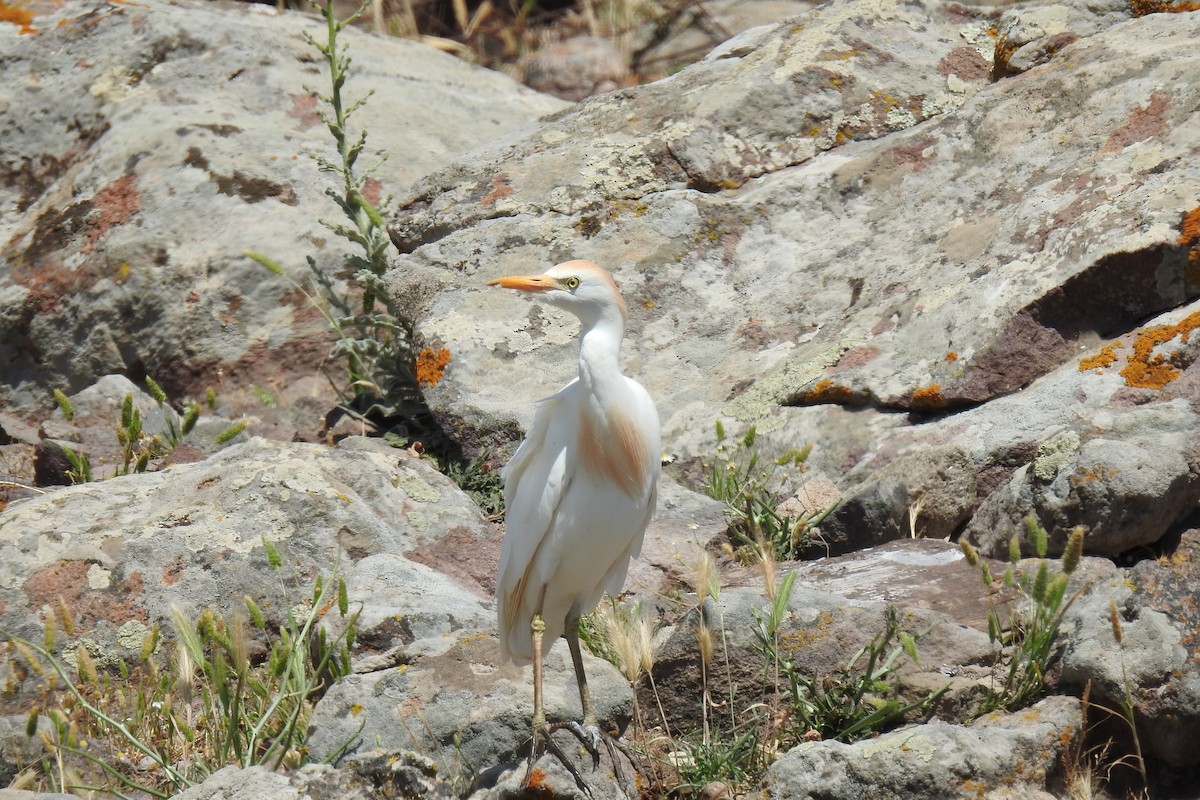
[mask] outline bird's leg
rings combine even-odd
[[[522,784],[529,787],[533,766],[543,749],[550,751],[568,771],[586,796],[591,797],[593,793],[571,761],[550,736],[560,725],[547,725],[543,702],[543,654],[542,649],[545,625],[540,613],[541,601],[539,601],[539,610],[533,616],[531,624],[532,649],[534,677],[534,701],[533,728],[528,765]],[[594,747],[589,747],[594,759],[598,764],[598,756]],[[578,647],[577,641],[574,647]]]
[[[571,655],[583,711],[583,724],[570,722],[547,726],[552,730],[563,728],[570,730],[589,752],[593,760],[593,769],[598,768],[600,759],[599,746],[603,740],[619,781],[623,788],[632,792],[632,796],[636,796],[636,790],[628,784],[618,753],[623,754],[635,768],[637,763],[629,750],[624,744],[601,731],[590,693],[582,660],[579,638],[579,617],[574,617],[567,620],[564,636],[567,640]]]
[[[572,617],[567,620],[564,636],[567,640],[575,673],[583,714],[581,739],[592,755],[594,763],[598,765],[599,755],[600,731],[598,721],[592,702],[583,664],[579,640],[579,617]]]
[[[532,649],[533,655],[533,701],[534,705],[533,724],[536,740],[536,731],[545,726],[546,721],[543,702],[543,659],[542,646],[545,627],[544,621],[539,613],[533,616],[531,623]]]

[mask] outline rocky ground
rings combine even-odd
[[[1200,172],[1200,11],[1113,0],[992,6],[834,1],[774,24],[747,29],[677,75],[568,104],[418,44],[347,31],[354,93],[376,91],[357,119],[388,157],[367,189],[376,201],[393,194],[388,304],[444,369],[423,391],[434,420],[466,454],[503,462],[530,420],[533,406],[574,372],[574,321],[486,287],[487,279],[587,257],[612,270],[632,311],[623,363],[654,395],[663,421],[666,464],[658,511],[625,588],[662,618],[655,665],[633,685],[602,658],[586,660],[603,721],[651,752],[650,795],[681,781],[664,767],[711,710],[717,735],[730,737],[774,695],[754,632],[787,574],[796,576],[774,631],[796,669],[828,683],[888,625],[890,606],[920,654],[900,657],[893,678],[904,701],[939,695],[896,728],[850,743],[812,736],[779,749],[752,785],[707,786],[708,797],[750,790],[778,798],[1081,797],[1198,797],[1200,485]],[[101,670],[136,661],[148,631],[170,628],[170,612],[232,614],[249,596],[277,623],[321,575],[342,574],[360,618],[352,672],[332,685],[311,712],[306,767],[224,769],[180,794],[188,798],[519,797],[532,679],[498,658],[492,591],[502,529],[417,449],[321,428],[334,403],[327,323],[296,287],[312,287],[307,257],[345,286],[344,242],[317,221],[337,214],[313,155],[334,157],[308,86],[323,87],[311,19],[252,8],[173,3],[99,4],[62,0],[3,24],[0,340],[0,629],[41,643],[49,619],[71,618],[73,631],[52,644],[64,657],[84,647]],[[1030,514],[1044,525],[1054,565],[1078,527],[1086,537],[1039,697],[1021,711],[981,713],[995,677],[988,614],[1020,606],[1019,592],[983,581],[957,542],[970,543],[998,577]],[[736,439],[753,425],[763,457],[812,444],[791,508],[840,499],[799,561],[763,572],[728,557],[724,507],[697,491],[721,451],[716,421]],[[53,756],[25,724],[45,684],[8,648],[0,720],[0,778],[29,788],[27,766]],[[149,432],[164,436],[212,388],[195,428],[145,473],[111,477],[123,463],[114,428],[127,395]],[[560,645],[548,663],[547,710],[557,720],[579,715],[568,658]],[[630,763],[583,767],[594,796],[630,796]],[[573,777],[550,758],[535,773],[544,796],[583,796]],[[63,445],[88,455],[98,481],[65,487]],[[696,553],[724,553],[719,591],[696,590]],[[721,659],[703,663],[700,643],[719,630]],[[268,253],[287,273],[276,277],[244,254]],[[56,388],[72,399],[71,420],[52,399]],[[155,401],[147,376],[174,402]]]

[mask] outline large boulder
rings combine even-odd
[[[45,612],[58,612],[61,603],[72,616],[79,635],[87,637],[107,661],[135,656],[148,629],[157,623],[169,629],[170,607],[176,604],[192,620],[206,607],[225,614],[243,606],[245,595],[267,608],[281,609],[280,585],[300,597],[309,594],[316,575],[351,570],[372,555],[385,553],[397,558],[453,534],[461,541],[484,544],[496,538],[492,525],[451,481],[419,457],[374,440],[353,437],[334,447],[254,439],[234,445],[204,461],[60,489],[12,504],[0,517],[0,628],[40,641]],[[457,613],[446,597],[469,599],[468,590],[443,577],[440,592],[431,592],[421,612],[452,618]],[[431,616],[422,626],[413,626],[404,644],[413,641],[412,631],[440,637],[444,625]],[[283,564],[276,573],[266,556],[264,539],[280,552]],[[429,568],[413,561],[406,568],[423,574]]]
[[[328,70],[306,36],[324,37],[324,23],[299,13],[279,14],[260,4],[220,8],[204,3],[152,2],[104,6],[75,0],[33,7],[32,32],[22,36],[13,24],[0,29],[5,114],[0,129],[5,146],[0,161],[0,245],[7,268],[0,279],[0,406],[47,407],[51,387],[73,393],[108,373],[153,374],[172,397],[201,396],[208,385],[241,393],[254,382],[277,394],[298,378],[316,374],[330,343],[326,321],[291,282],[309,283],[308,255],[341,286],[350,245],[317,222],[342,215],[324,191],[340,188],[312,157],[338,160],[334,145],[308,87],[329,94]],[[349,120],[371,134],[359,170],[389,154],[365,189],[376,202],[472,147],[504,136],[565,104],[415,42],[364,34],[350,28],[339,35],[354,60],[345,97],[375,96]],[[244,256],[246,250],[260,251],[287,267],[289,278],[276,277]],[[311,388],[331,398],[324,379]]]
[[[491,276],[536,271],[571,257],[590,258],[614,270],[632,310],[624,361],[660,404],[666,445],[681,461],[712,456],[715,417],[734,430],[754,423],[768,448],[816,443],[809,464],[839,482],[850,503],[829,522],[839,552],[907,534],[924,512],[934,535],[995,528],[1004,541],[1029,513],[1040,514],[1059,547],[1073,524],[1092,526],[1095,553],[1113,554],[1160,540],[1200,498],[1195,449],[1200,427],[1194,400],[1197,305],[1197,179],[1196,98],[1200,93],[1196,14],[1154,14],[1132,19],[1123,3],[1022,5],[1005,13],[1003,26],[1016,48],[1018,73],[994,82],[996,12],[954,3],[834,2],[775,26],[749,31],[668,80],[589,99],[530,132],[480,150],[419,181],[390,226],[401,255],[388,276],[392,297],[424,343],[453,352],[444,380],[426,394],[435,411],[469,445],[507,444],[530,419],[534,401],[552,392],[574,373],[574,321],[483,285]],[[1050,499],[1021,472],[1047,441],[1065,431],[1078,435],[1084,460],[1067,463]],[[922,455],[935,446],[970,456],[934,519],[915,477],[946,469]],[[917,460],[891,474],[875,474],[909,453]]]

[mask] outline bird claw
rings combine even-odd
[[[583,725],[574,721],[560,724],[570,730],[587,750],[593,759],[593,769],[598,768],[600,757],[600,747],[602,734],[598,725],[594,724]]]
[[[624,743],[605,733],[595,724],[582,725],[574,721],[545,724],[535,728],[527,770],[522,785],[528,787],[534,764],[542,752],[549,752],[559,761],[572,777],[580,790],[588,797],[593,797],[592,790],[572,761],[553,739],[552,734],[559,730],[565,729],[575,736],[592,757],[594,771],[600,767],[600,746],[602,741],[610,757],[619,783],[628,796],[637,797],[636,789],[630,794],[630,785],[620,763],[620,753],[636,768],[634,756]]]

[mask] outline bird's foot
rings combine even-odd
[[[618,781],[627,796],[638,797],[636,787],[630,784],[621,765],[621,755],[637,770],[635,756],[622,741],[604,732],[594,723],[586,724],[570,721],[550,723],[535,727],[528,765],[522,785],[528,787],[533,773],[533,765],[543,753],[548,752],[558,760],[572,777],[579,789],[588,797],[592,797],[593,793],[574,762],[554,740],[551,735],[560,730],[567,730],[576,738],[592,758],[592,771],[599,768],[601,756],[600,745],[603,744],[611,760]]]

